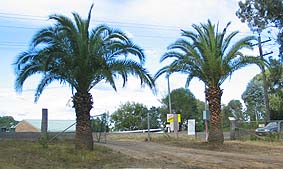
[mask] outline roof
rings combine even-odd
[[[67,131],[66,129],[66,132],[75,132],[76,126],[77,125],[74,125],[76,122],[75,120],[48,120],[48,132],[61,132],[65,130],[66,128],[70,127]],[[41,129],[41,119],[26,119],[22,121],[24,121],[30,124],[36,128],[40,131]],[[71,127],[70,126],[73,125],[73,126]]]

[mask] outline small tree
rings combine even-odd
[[[250,120],[253,121],[257,121],[261,119],[264,119],[265,110],[264,101],[264,95],[263,86],[261,82],[255,79],[254,79],[250,82],[249,82],[246,89],[242,95],[242,99],[243,99],[247,108],[246,113],[250,116]]]
[[[241,102],[239,101],[241,100],[231,100],[228,104],[223,106],[222,111],[222,123],[224,128],[228,128],[230,125],[229,117],[233,117],[237,120],[247,120],[248,118],[244,111],[243,112],[243,107]]]
[[[111,116],[111,121],[113,122],[114,126],[114,130],[122,130],[126,131],[135,130],[147,129],[147,113],[150,113],[150,124],[151,128],[159,128],[160,126],[159,120],[160,122],[160,117],[158,109],[153,107],[152,107],[149,111],[145,105],[138,103],[134,103],[127,102],[119,107]]]
[[[4,116],[0,117],[0,126],[4,127],[4,126],[8,128],[9,128],[16,125],[18,122],[19,121],[17,121],[11,116]]]

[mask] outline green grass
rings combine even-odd
[[[137,167],[141,166],[146,162],[135,159],[133,159],[118,152],[114,152],[110,149],[103,146],[95,145],[94,151],[76,151],[73,143],[69,141],[65,142],[58,142],[51,144],[49,144],[48,148],[43,148],[38,142],[26,141],[20,141],[12,140],[6,141],[0,140],[0,169],[23,169],[27,168],[31,169],[35,168],[46,169],[52,168],[53,169],[59,169],[66,168],[70,169],[85,168],[114,168]]]

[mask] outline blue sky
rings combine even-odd
[[[47,20],[48,15],[56,13],[71,16],[71,12],[75,11],[79,13],[82,17],[86,18],[90,6],[93,1],[61,0],[13,0],[5,1],[1,0],[0,5],[0,54],[1,58],[0,77],[0,115],[10,115],[14,117],[18,120],[27,119],[35,119],[41,117],[41,108],[48,108],[50,119],[74,119],[75,115],[73,110],[68,103],[71,97],[71,90],[67,87],[62,86],[57,83],[53,83],[50,87],[45,90],[37,104],[33,103],[34,95],[34,91],[40,76],[31,77],[25,84],[22,94],[16,94],[14,88],[14,83],[15,77],[12,64],[19,53],[26,50],[30,41],[37,30],[53,23]],[[140,46],[144,49],[147,57],[145,67],[153,74],[167,63],[159,63],[160,56],[166,51],[166,47],[180,37],[180,29],[186,30],[191,29],[192,24],[204,23],[209,19],[223,27],[230,21],[233,21],[228,31],[240,30],[239,38],[251,34],[247,26],[241,22],[235,15],[236,10],[238,9],[237,0],[136,0],[96,0],[92,14],[92,26],[103,23],[107,24],[113,27],[118,28],[125,32]],[[91,112],[92,115],[101,113],[108,111],[111,113],[121,105],[127,101],[133,101],[142,103],[148,106],[160,106],[159,100],[167,93],[167,83],[165,77],[162,76],[157,82],[158,93],[155,96],[148,87],[141,88],[138,79],[131,78],[125,88],[121,88],[121,83],[117,80],[118,91],[116,93],[108,84],[100,83],[91,91],[94,97],[94,107]],[[222,101],[223,104],[227,104],[231,99],[240,99],[242,94],[245,89],[247,84],[255,74],[259,73],[259,69],[255,66],[250,66],[234,73],[232,77],[221,86],[224,90]],[[196,79],[194,79],[189,88],[198,99],[204,101],[204,84]],[[176,89],[185,85],[185,75],[177,74],[171,75],[171,89]],[[249,53],[257,55],[257,49]]]

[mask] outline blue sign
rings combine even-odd
[[[210,120],[210,115],[209,111],[204,110],[203,113],[203,120]]]

